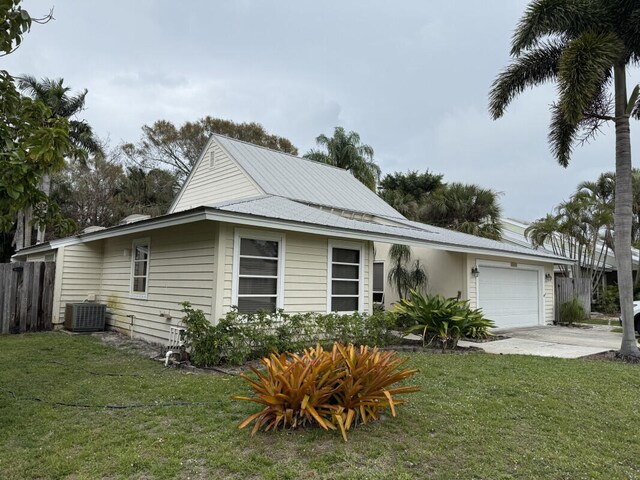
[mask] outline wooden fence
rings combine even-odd
[[[52,326],[52,315],[53,295],[55,276],[55,262],[14,262],[16,263],[0,264],[0,333],[23,333],[29,331],[51,330]]]
[[[556,277],[555,282],[555,318],[556,324],[559,320],[559,314],[560,306],[565,302],[570,300],[576,296],[583,306],[588,317],[590,318],[592,293],[591,290],[591,280],[589,277],[583,278],[574,278]]]

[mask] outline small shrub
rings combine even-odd
[[[355,425],[378,419],[381,412],[387,408],[391,410],[392,416],[396,415],[395,407],[405,401],[393,399],[395,395],[419,391],[417,386],[388,387],[415,374],[418,370],[400,369],[407,359],[399,359],[394,352],[379,352],[377,348],[362,346],[358,349],[351,344],[347,347],[335,342],[331,351],[326,351],[319,345],[304,351],[302,355],[278,353],[260,359],[265,368],[261,371],[251,368],[257,379],[241,374],[256,395],[252,397],[235,396],[234,399],[258,403],[265,407],[239,424],[240,430],[255,421],[252,435],[262,428],[266,431],[279,428],[295,428],[315,423],[326,430],[339,430],[345,442],[348,430]]]
[[[578,299],[574,297],[574,298],[564,303],[560,306],[559,317],[561,323],[565,323],[570,325],[576,322],[580,322],[586,318],[586,314],[584,308]]]
[[[192,364],[200,365],[204,365],[208,366],[221,364],[224,360],[224,353],[231,349],[230,338],[223,329],[213,326],[206,318],[203,312],[200,310],[193,309],[189,301],[182,304],[185,315],[182,320],[183,324],[186,328],[185,337],[185,345],[190,351]]]
[[[604,288],[599,297],[593,307],[599,312],[605,314],[613,315],[620,312],[619,293],[617,285],[612,285]]]
[[[397,324],[406,328],[409,332],[420,331],[425,344],[431,344],[435,342],[444,350],[448,348],[454,348],[462,337],[478,339],[487,337],[491,335],[488,329],[495,326],[491,320],[484,318],[480,309],[470,309],[468,300],[460,300],[456,298],[446,298],[440,295],[424,296],[412,289],[408,299],[401,299],[393,308],[397,319]]]

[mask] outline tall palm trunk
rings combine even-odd
[[[623,335],[620,353],[624,355],[640,356],[635,336],[633,312],[633,289],[631,255],[632,199],[632,174],[629,117],[627,111],[627,94],[625,73],[625,67],[622,62],[614,66],[615,90],[615,121],[616,143],[615,232],[615,252],[618,269],[618,284],[623,325]]]

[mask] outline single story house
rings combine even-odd
[[[155,342],[167,342],[171,328],[181,325],[181,302],[188,301],[214,322],[235,306],[241,312],[281,308],[286,312],[371,312],[376,300],[389,308],[395,300],[393,289],[386,282],[388,246],[395,243],[410,245],[429,273],[431,292],[468,299],[501,327],[552,323],[555,296],[550,278],[555,264],[571,260],[523,246],[510,245],[407,220],[345,170],[214,134],[166,215],[153,218],[136,217],[123,224],[107,229],[89,228],[81,234],[26,248],[16,253],[14,260],[56,261],[53,323],[63,322],[66,302],[98,301],[107,305],[109,327]]]

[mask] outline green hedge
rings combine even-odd
[[[209,366],[225,364],[238,364],[267,355],[273,351],[284,352],[300,352],[305,348],[319,343],[327,346],[336,341],[346,345],[352,343],[356,345],[383,346],[388,344],[391,339],[390,331],[394,325],[393,316],[384,312],[375,312],[371,314],[356,313],[347,315],[318,313],[288,314],[281,311],[275,314],[258,313],[254,314],[240,314],[235,311],[230,312],[214,326],[209,322],[202,311],[193,309],[189,303],[182,303],[185,316],[182,321],[186,328],[185,343],[190,350],[192,363],[199,366]]]

